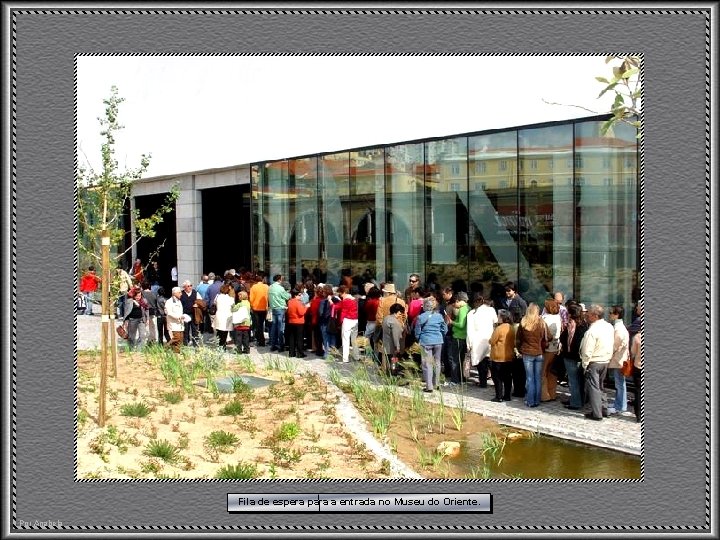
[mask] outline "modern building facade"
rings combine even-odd
[[[638,146],[634,127],[617,124],[612,135],[600,136],[600,126],[608,116],[602,116],[340,151],[140,181],[134,188],[135,204],[146,205],[151,195],[165,192],[178,182],[182,192],[176,207],[174,253],[181,276],[196,282],[202,273],[241,267],[286,275],[293,283],[312,275],[318,281],[336,284],[346,275],[356,283],[391,281],[404,286],[411,272],[442,286],[463,282],[467,288],[493,294],[504,281],[515,281],[524,299],[538,302],[557,289],[580,301],[624,305],[628,311],[639,295],[639,217]]]

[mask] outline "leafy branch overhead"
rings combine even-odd
[[[605,58],[605,64],[620,60],[620,65],[612,67],[612,77],[594,77],[597,81],[606,85],[597,97],[599,99],[609,92],[614,93],[615,97],[609,111],[613,115],[601,125],[600,131],[603,136],[609,133],[618,122],[626,123],[636,128],[638,139],[642,137],[640,118],[640,108],[642,95],[641,72],[641,57],[634,55],[610,55]],[[576,107],[595,114],[599,113],[586,107],[578,105],[569,105],[543,100],[546,104]]]
[[[76,181],[78,196],[77,215],[79,228],[78,239],[78,249],[83,261],[89,264],[100,265],[102,260],[101,247],[101,232],[107,230],[113,250],[112,266],[135,246],[141,238],[155,238],[157,225],[162,223],[165,215],[172,211],[179,194],[179,187],[175,184],[168,194],[162,206],[149,217],[141,217],[138,210],[130,211],[130,200],[133,183],[142,178],[150,163],[150,154],[141,154],[138,167],[121,170],[115,157],[116,134],[124,127],[119,122],[119,107],[125,100],[119,96],[117,87],[113,86],[109,97],[104,100],[105,116],[98,119],[104,141],[101,147],[102,170],[97,172],[89,165],[78,167]],[[130,245],[122,249],[126,235],[126,216],[134,226],[135,236]]]
[[[640,68],[641,60],[639,56],[630,55],[620,56],[610,55],[605,58],[606,64],[619,59],[621,64],[612,68],[613,75],[611,79],[604,77],[596,77],[597,81],[606,85],[599,95],[598,99],[608,92],[615,92],[615,97],[611,109],[612,117],[602,124],[601,133],[605,134],[618,122],[625,122],[635,127],[638,131],[637,138],[641,138],[641,125],[639,120],[640,110],[640,102],[642,95],[642,90],[640,78]]]

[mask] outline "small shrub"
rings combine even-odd
[[[157,474],[162,468],[162,464],[156,460],[151,459],[147,462],[141,464],[141,471],[145,473],[150,473]]]
[[[183,394],[178,391],[173,392],[168,392],[163,394],[163,398],[167,403],[172,404],[177,404],[183,400]]]
[[[149,407],[145,404],[141,402],[135,402],[137,403],[127,404],[122,406],[119,413],[123,416],[140,418],[147,417],[151,411]]]
[[[291,441],[295,439],[300,433],[300,428],[298,424],[294,422],[290,422],[288,423],[283,423],[280,427],[276,432],[276,439],[286,441]]]
[[[211,433],[206,438],[206,445],[212,448],[222,451],[228,451],[231,447],[236,445],[239,441],[238,437],[235,434],[220,430]]]
[[[226,416],[236,416],[242,414],[244,410],[244,405],[240,402],[235,400],[228,403],[220,410],[219,414]]]
[[[176,447],[166,440],[154,440],[149,442],[145,449],[144,454],[151,457],[155,457],[169,463],[173,463],[179,459],[179,452]]]
[[[77,414],[77,420],[79,429],[82,430],[89,418],[89,413],[84,409],[80,409]]]
[[[257,465],[241,462],[236,465],[228,465],[222,468],[216,473],[215,478],[222,479],[249,479],[256,478],[258,475]]]

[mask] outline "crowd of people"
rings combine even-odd
[[[567,384],[570,398],[563,404],[568,410],[584,411],[587,419],[596,421],[628,410],[627,379],[631,378],[635,388],[633,404],[636,420],[640,422],[642,311],[640,302],[633,311],[632,324],[625,328],[623,306],[613,305],[607,310],[597,303],[586,306],[556,292],[541,303],[525,302],[512,281],[502,285],[504,297],[482,295],[481,289],[468,292],[462,281],[443,288],[436,283],[422,285],[420,276],[412,273],[402,294],[394,283],[378,283],[368,280],[361,288],[349,280],[334,286],[309,279],[291,286],[284,275],[227,271],[220,278],[211,272],[202,276],[196,286],[189,279],[171,289],[169,297],[158,281],[156,264],[144,271],[138,259],[130,274],[122,269],[117,269],[118,316],[127,330],[129,347],[135,348],[146,342],[166,343],[177,352],[183,346],[199,346],[203,334],[212,334],[217,346],[225,350],[230,344],[238,354],[249,353],[251,344],[265,352],[286,352],[292,358],[307,358],[309,352],[322,359],[331,354],[344,363],[360,359],[358,336],[363,335],[381,370],[395,375],[403,361],[418,359],[426,393],[434,392],[440,384],[451,387],[470,383],[473,368],[477,373],[475,384],[485,389],[492,380],[494,403],[522,399],[526,407],[533,408],[558,399],[558,384]],[[99,281],[91,266],[81,279],[79,290],[84,298],[95,290]],[[613,403],[607,404],[606,380],[611,379],[615,390]]]

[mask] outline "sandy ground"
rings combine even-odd
[[[273,379],[275,383],[244,394],[214,394],[197,385],[188,392],[167,382],[151,357],[139,353],[118,355],[116,377],[108,377],[105,427],[97,427],[100,363],[99,353],[80,353],[78,361],[78,478],[213,478],[226,466],[240,463],[254,467],[258,478],[388,478],[391,474],[388,463],[378,458],[341,423],[336,413],[337,396],[313,373],[295,374],[271,369],[251,368],[252,362],[227,364],[229,372]],[[222,431],[234,435],[237,441],[225,447],[209,444],[210,433]],[[167,442],[176,449],[176,455],[167,459],[152,455],[152,443]],[[151,411],[144,417],[123,416],[122,407],[143,402]],[[220,410],[233,400],[241,403],[243,411],[235,416],[222,415]]]

